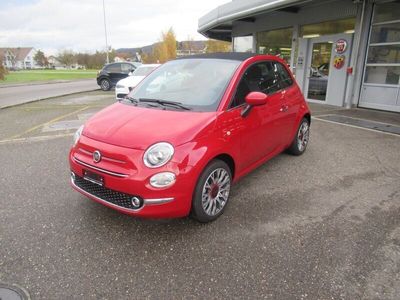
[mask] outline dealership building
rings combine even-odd
[[[199,32],[210,38],[233,42],[233,51],[241,52],[246,51],[280,56],[287,61],[308,101],[344,107],[361,107],[389,111],[400,112],[400,1],[358,0],[234,0],[216,8],[199,19]]]

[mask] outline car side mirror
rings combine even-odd
[[[255,106],[263,105],[267,103],[267,97],[268,97],[265,93],[259,92],[251,92],[245,97],[245,101],[248,105]]]
[[[268,97],[265,93],[259,92],[250,92],[245,98],[246,106],[241,113],[242,117],[246,117],[250,112],[252,108],[252,107],[257,106],[264,105],[267,103],[267,99]]]

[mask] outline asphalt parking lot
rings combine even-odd
[[[67,157],[74,130],[96,111],[113,102],[113,93],[98,91],[36,102],[0,110],[0,193],[0,282],[18,285],[27,290],[33,299],[141,299],[201,298],[280,299],[400,299],[400,136],[393,135],[314,120],[309,148],[303,156],[297,157],[281,154],[247,176],[233,188],[232,197],[224,215],[212,224],[201,225],[187,218],[171,220],[144,220],[125,216],[85,198],[70,187]],[[316,114],[324,111],[314,106]]]

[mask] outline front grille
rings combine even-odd
[[[137,197],[143,204],[143,200],[138,196],[131,195],[109,189],[99,185],[86,180],[79,176],[75,174],[74,184],[79,188],[92,195],[105,201],[121,207],[136,210],[142,206],[138,207],[134,207],[132,204],[132,198]]]

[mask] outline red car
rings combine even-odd
[[[286,150],[295,155],[303,154],[309,141],[310,111],[299,88],[284,61],[276,57],[246,53],[220,53],[184,57],[165,63],[149,75],[124,99],[104,109],[91,118],[74,136],[74,143],[69,156],[72,186],[86,196],[104,205],[133,216],[161,218],[180,217],[190,215],[201,222],[210,222],[221,215],[228,201],[232,184],[271,158]]]

